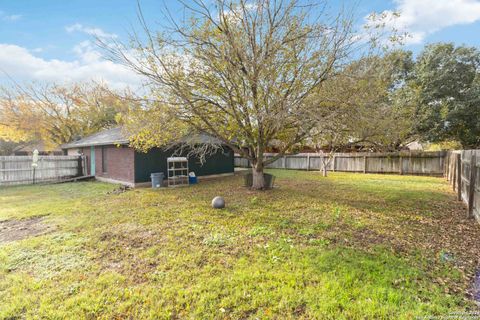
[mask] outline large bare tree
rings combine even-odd
[[[332,14],[332,9],[324,3],[295,0],[215,0],[211,6],[202,0],[182,2],[187,18],[180,21],[167,13],[168,27],[158,32],[149,28],[140,12],[144,33],[134,33],[129,43],[102,43],[109,58],[122,63],[145,77],[152,92],[152,119],[157,125],[131,125],[133,135],[138,134],[142,139],[132,139],[151,146],[164,144],[167,139],[190,131],[206,133],[216,138],[250,161],[252,165],[254,189],[264,189],[263,169],[294,146],[308,138],[319,119],[311,114],[318,114],[322,105],[316,92],[346,58],[354,44],[362,40],[352,31],[353,19],[344,12]],[[277,157],[266,159],[263,154],[273,141],[281,146]]]

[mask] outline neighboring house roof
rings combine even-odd
[[[63,151],[61,149],[57,147],[51,148],[52,147],[47,147],[43,141],[37,141],[39,142],[34,142],[21,145],[14,149],[14,152],[28,152],[30,153],[34,151],[34,150],[38,150],[40,152],[59,152]]]
[[[82,147],[93,146],[97,146],[117,144],[128,144],[129,142],[123,133],[121,127],[118,127],[110,129],[104,130],[91,135],[76,141],[65,144],[61,146],[64,149],[78,148]]]
[[[129,140],[124,134],[121,127],[117,127],[110,129],[101,131],[76,141],[67,144],[61,145],[62,149],[68,149],[86,147],[91,146],[114,145],[122,145],[129,144]],[[189,136],[182,139],[182,142],[190,143],[203,144],[223,144],[220,140],[207,134],[200,134]]]
[[[414,141],[409,143],[405,146],[410,150],[422,150],[424,149],[422,144],[421,143],[417,141]]]

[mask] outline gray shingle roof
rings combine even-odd
[[[112,145],[117,144],[129,144],[129,140],[124,134],[121,127],[117,127],[110,129],[104,130],[81,139],[61,146],[62,149],[68,149],[92,146]],[[200,144],[223,144],[220,140],[216,138],[204,133],[199,134],[191,135],[181,139],[182,142]]]
[[[111,129],[103,130],[101,131],[81,139],[77,141],[71,142],[67,144],[61,145],[62,149],[67,149],[83,147],[92,146],[96,146],[118,144],[128,144],[129,142],[127,137],[123,133],[121,127],[116,127]]]

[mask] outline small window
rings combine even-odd
[[[103,173],[107,173],[107,158],[106,160],[107,154],[107,148],[106,146],[102,146],[101,150],[102,158],[102,171]]]

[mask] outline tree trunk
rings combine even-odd
[[[257,190],[261,190],[265,189],[265,182],[263,172],[263,165],[262,163],[258,164],[254,165],[253,164],[252,172],[253,176],[253,180],[252,189]]]
[[[322,175],[323,177],[327,177],[327,166],[329,162],[326,161],[329,161],[325,159],[325,156],[322,156],[321,159],[321,167]]]

